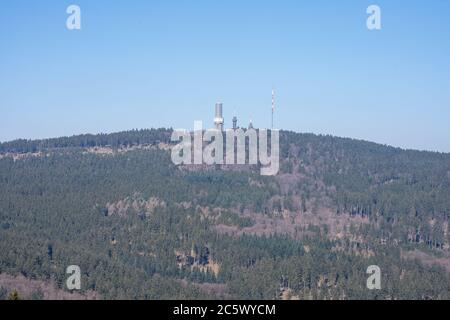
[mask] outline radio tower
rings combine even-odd
[[[276,90],[272,89],[272,110],[271,125],[271,129],[273,129],[274,112],[275,110],[275,91]]]

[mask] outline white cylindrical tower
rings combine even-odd
[[[214,125],[217,130],[223,131],[223,126],[224,122],[223,115],[223,107],[222,103],[216,103],[215,108],[215,112]]]

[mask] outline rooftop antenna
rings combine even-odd
[[[271,123],[271,128],[273,131],[274,124],[273,126],[274,121],[274,117],[275,105],[275,91],[272,87],[272,106]]]

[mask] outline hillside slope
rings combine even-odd
[[[257,168],[244,166],[235,168],[217,166],[207,167],[174,166],[170,159],[170,129],[130,131],[107,135],[89,135],[34,141],[21,140],[0,144],[0,273],[50,282],[64,290],[67,265],[78,264],[82,271],[82,292],[96,292],[103,298],[168,299],[172,298],[341,299],[450,299],[449,246],[450,190],[450,154],[403,150],[363,141],[281,131],[281,171],[276,177],[262,177]],[[382,269],[382,289],[374,292],[366,288],[366,267],[376,264]]]

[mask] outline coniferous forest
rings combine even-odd
[[[153,129],[94,135],[85,135],[43,140],[18,140],[0,144],[0,299],[42,299],[48,296],[41,290],[14,290],[3,278],[49,284],[62,292],[66,292],[67,266],[78,265],[81,270],[81,290],[76,293],[86,298],[112,299],[450,299],[450,154],[404,150],[359,140],[280,131],[280,172],[275,176],[261,176],[256,167],[199,166],[175,166],[170,159],[170,129]],[[381,290],[367,289],[367,268],[372,265],[380,266],[381,274]]]

